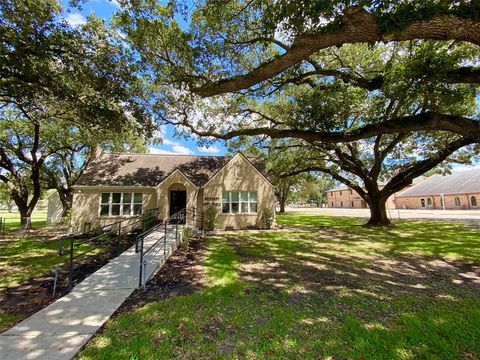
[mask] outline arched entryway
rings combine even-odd
[[[169,195],[169,216],[171,216],[186,208],[187,202],[187,193],[186,189],[184,185],[179,183],[175,183],[170,186],[168,191]]]

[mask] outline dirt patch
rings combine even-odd
[[[18,286],[0,290],[0,313],[15,315],[17,323],[42,309],[58,299],[66,293],[68,273],[66,268],[59,272],[55,297],[53,297],[54,276],[53,272],[48,273],[30,280]],[[73,282],[74,286],[105,265],[111,259],[119,255],[116,246],[108,246],[103,253],[90,257],[80,258],[75,262]],[[134,245],[134,238],[126,238],[122,247],[126,249]]]
[[[188,295],[198,291],[204,287],[205,277],[203,269],[203,263],[207,252],[207,248],[205,239],[193,238],[187,246],[181,246],[173,253],[162,267],[147,284],[146,291],[141,290],[136,290],[121,306],[115,314],[119,314],[142,306],[149,303],[154,302],[176,296]]]

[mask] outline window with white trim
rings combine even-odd
[[[251,213],[256,213],[258,205],[257,204],[257,192],[222,192],[222,213],[226,214]]]
[[[138,215],[142,214],[143,197],[142,193],[120,192],[112,192],[108,193],[101,193],[100,204],[100,216],[125,216]]]

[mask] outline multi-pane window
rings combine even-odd
[[[257,213],[257,192],[222,192],[222,213],[231,213],[235,214],[240,213]]]
[[[461,206],[461,202],[459,197],[455,197],[455,206]]]
[[[138,215],[142,213],[142,193],[127,193],[113,192],[109,193],[101,193],[100,216],[123,216]]]

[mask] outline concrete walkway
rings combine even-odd
[[[80,283],[67,295],[61,298],[7,331],[0,335],[0,360],[37,359],[71,359],[78,351],[96,332],[131,294],[138,287],[139,277],[139,254],[135,254],[135,245]],[[147,277],[151,276],[155,270],[159,268],[176,248],[178,244],[174,233],[167,237],[166,256],[163,255],[163,240],[158,243],[147,256]],[[160,231],[151,234],[144,240],[145,248],[149,247],[164,234]]]

